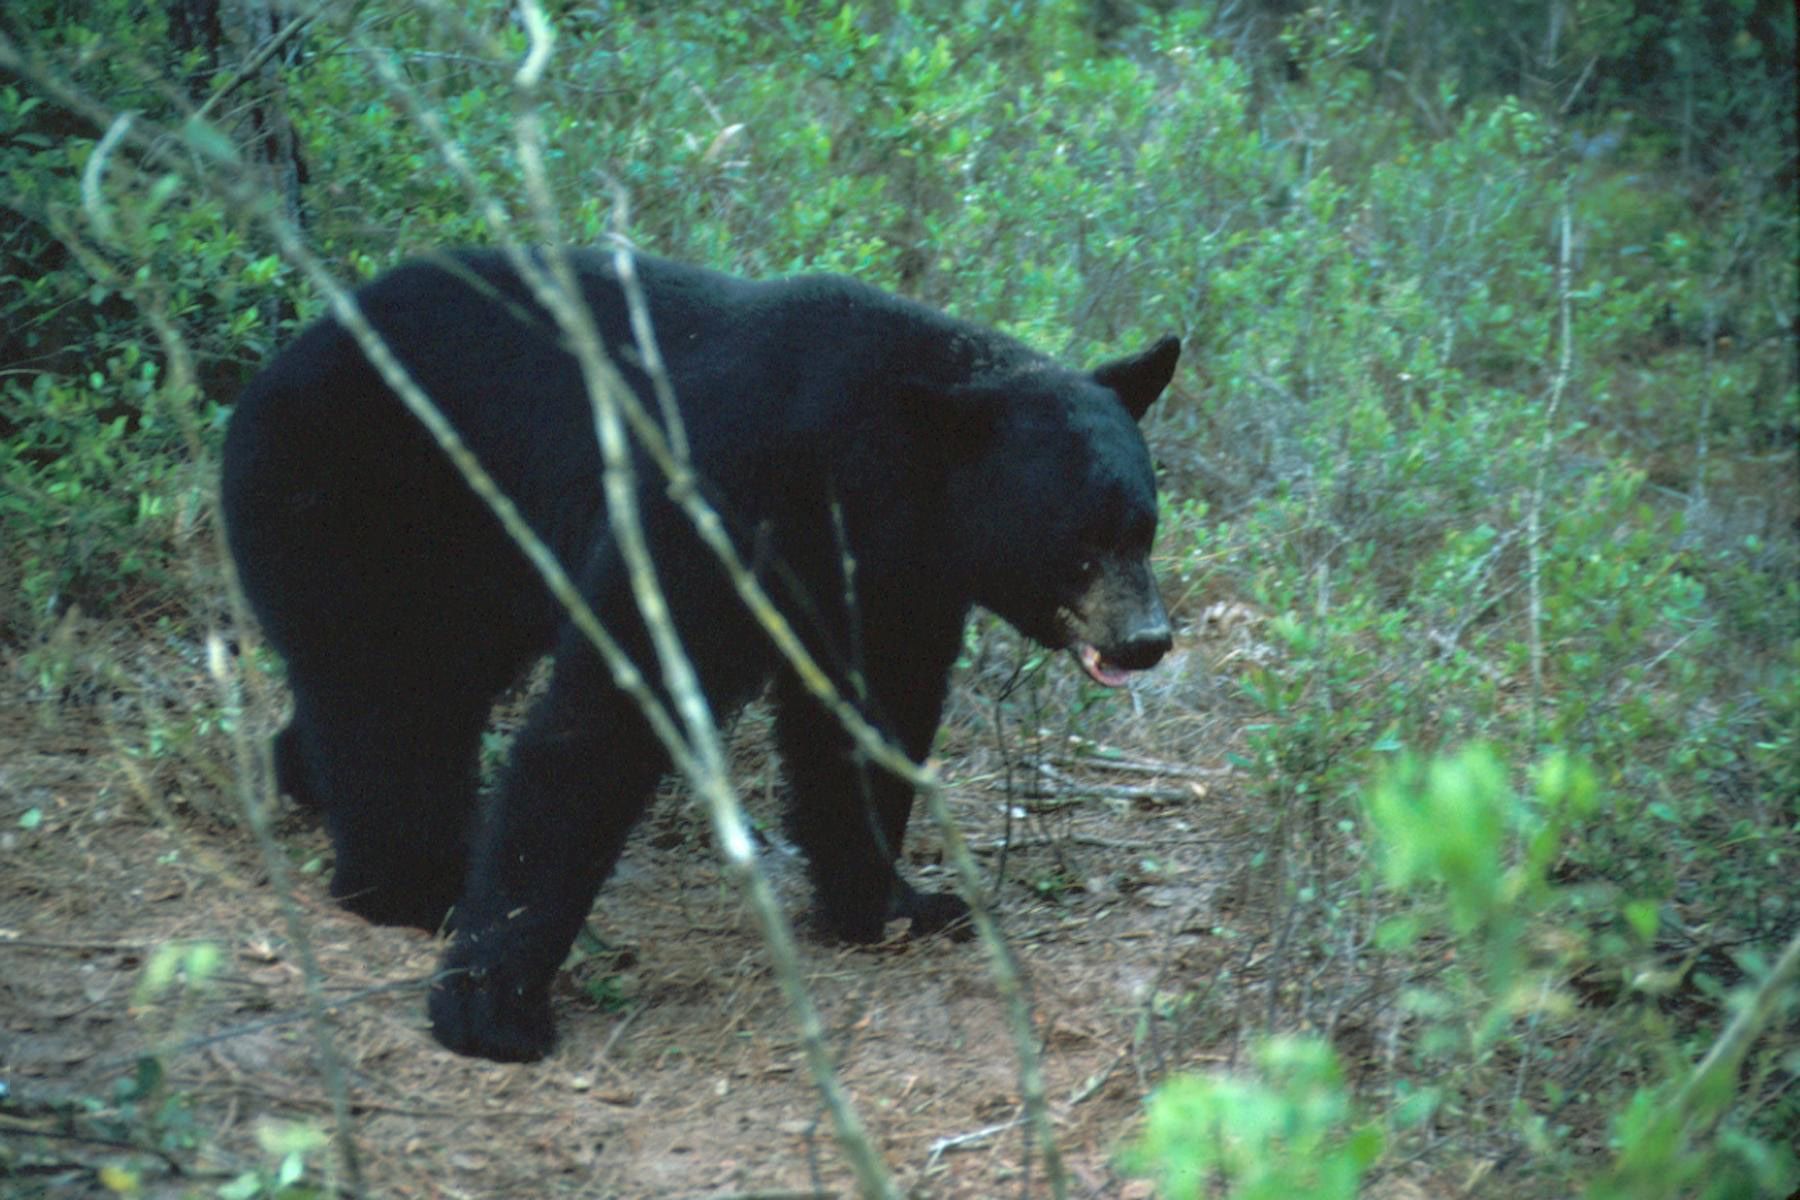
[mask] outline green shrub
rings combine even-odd
[[[1256,1053],[1259,1079],[1223,1074],[1179,1076],[1160,1087],[1149,1099],[1145,1131],[1127,1159],[1132,1170],[1155,1178],[1167,1200],[1195,1200],[1212,1194],[1236,1200],[1351,1200],[1360,1194],[1361,1177],[1382,1151],[1382,1138],[1375,1126],[1358,1122],[1336,1058],[1329,1046],[1316,1040],[1277,1038],[1266,1042]]]

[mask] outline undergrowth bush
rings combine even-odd
[[[1355,1200],[1364,1174],[1380,1154],[1383,1139],[1371,1124],[1349,1129],[1353,1105],[1330,1045],[1314,1040],[1276,1038],[1259,1047],[1256,1064],[1267,1083],[1224,1076],[1183,1076],[1171,1081],[1152,1097],[1144,1136],[1131,1157],[1134,1164],[1154,1174],[1168,1200],[1194,1200],[1213,1193],[1211,1181],[1224,1181],[1223,1195],[1235,1200]]]

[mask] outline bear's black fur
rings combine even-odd
[[[654,735],[487,508],[335,321],[312,325],[256,378],[237,405],[224,446],[222,495],[229,540],[246,596],[288,669],[295,714],[275,745],[281,789],[321,808],[336,851],[332,895],[373,921],[438,928],[449,911],[456,935],[430,1004],[435,1033],[451,1049],[506,1060],[538,1058],[553,1042],[547,987],[668,762]],[[1174,338],[1086,374],[1067,369],[1005,336],[840,277],[753,282],[645,256],[636,267],[703,488],[796,630],[872,720],[918,761],[928,753],[970,605],[984,605],[1042,644],[1071,649],[1093,677],[1109,685],[1161,658],[1171,638],[1147,560],[1157,520],[1153,473],[1136,421],[1169,382],[1180,350]],[[593,413],[574,356],[502,254],[473,250],[405,264],[357,293],[361,310],[572,576],[650,681],[661,679],[605,517]],[[845,732],[805,691],[752,619],[654,467],[637,456],[644,527],[674,618],[714,712],[724,718],[773,677],[779,742],[792,788],[791,834],[806,852],[824,924],[850,941],[876,941],[894,915],[927,932],[967,915],[959,898],[914,893],[894,868],[914,796],[897,777],[862,769]],[[494,698],[544,651],[555,654],[551,683],[517,740],[494,811],[475,829],[476,750]],[[652,413],[656,410],[609,254],[570,253],[604,344]]]

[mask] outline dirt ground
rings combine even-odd
[[[203,818],[229,804],[230,767],[195,768],[207,749],[228,756],[232,741],[217,730],[162,753],[183,769],[158,770],[155,703],[170,704],[163,682],[49,694],[13,661],[0,688],[0,1193],[12,1196],[215,1194],[221,1183],[276,1164],[266,1118],[332,1128],[331,1101],[305,999],[303,960],[250,830]],[[854,1195],[751,918],[718,870],[700,814],[672,795],[641,826],[589,922],[596,938],[558,981],[559,1047],[544,1063],[505,1066],[460,1058],[438,1047],[425,1028],[423,990],[441,943],[417,932],[372,927],[334,907],[318,865],[328,846],[316,823],[283,803],[275,829],[296,871],[292,898],[319,970],[333,1047],[344,1064],[357,1158],[371,1194],[406,1197],[803,1197]],[[1054,734],[999,741],[991,697],[959,682],[940,749],[952,807],[990,880],[1006,870],[998,898],[1003,926],[1026,971],[1057,1133],[1074,1196],[1148,1197],[1150,1186],[1122,1176],[1117,1163],[1151,1085],[1167,1071],[1229,1061],[1239,1024],[1223,991],[1194,1006],[1224,962],[1214,924],[1230,906],[1239,795],[1223,758],[1235,731],[1205,727],[1202,664],[1230,648],[1189,644],[1143,690],[1083,719],[1107,744]],[[806,967],[846,1087],[904,1190],[925,1197],[1048,1196],[1040,1162],[1026,1163],[1016,1070],[1000,1002],[979,946],[895,935],[877,949],[835,948],[807,928],[801,869],[777,838],[763,856],[798,924]],[[774,829],[780,782],[762,736],[768,717],[754,708],[739,724],[735,752],[753,815]],[[218,969],[204,985],[148,992],[145,973],[162,946],[216,945]],[[908,842],[912,876],[925,886],[949,887],[922,805]],[[1152,743],[1207,747],[1204,760],[1153,754]],[[305,1155],[305,1181],[324,1182],[329,1153]],[[207,686],[191,646],[179,652],[196,692]],[[1065,690],[1074,671],[1060,659],[1046,668]],[[1066,694],[1043,709],[1067,723]]]

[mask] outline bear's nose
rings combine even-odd
[[[1172,635],[1167,620],[1141,625],[1129,634],[1108,658],[1119,666],[1132,670],[1143,670],[1154,666],[1172,648]]]

